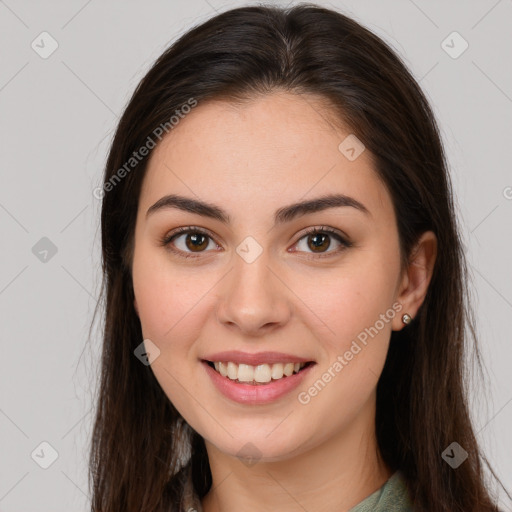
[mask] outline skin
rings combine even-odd
[[[372,156],[367,149],[354,161],[349,161],[337,148],[351,130],[331,124],[317,97],[274,92],[241,106],[219,101],[199,104],[165,137],[152,154],[140,194],[132,268],[136,307],[144,337],[157,345],[161,353],[150,366],[162,388],[182,416],[205,439],[213,480],[212,488],[202,501],[205,512],[296,510],[317,510],[337,512],[348,510],[383,485],[393,472],[380,458],[375,437],[376,386],[386,358],[391,331],[404,328],[401,318],[405,312],[414,317],[426,294],[436,256],[436,238],[432,232],[423,233],[406,268],[400,269],[398,233],[391,198],[373,168]],[[268,405],[247,405],[228,400],[213,385],[200,360],[209,353],[226,350],[279,351],[306,357],[317,362],[299,389]],[[402,308],[307,405],[298,402],[297,394],[310,388],[364,330],[374,324],[394,304]],[[281,225],[273,225],[274,211],[287,205],[332,193],[343,193],[361,201],[369,211],[369,215],[351,207],[337,207],[299,217]],[[231,224],[172,208],[160,210],[146,217],[147,208],[171,192],[218,205],[230,214]],[[215,238],[196,252],[185,233],[173,241],[175,248],[197,257],[185,259],[158,242],[177,227],[197,226],[209,230]],[[319,254],[304,229],[317,226],[341,230],[354,245],[345,248],[331,235]],[[236,248],[249,235],[264,249],[261,255],[250,264],[237,254]],[[249,441],[254,452],[246,446],[243,454],[257,456],[256,464],[248,465],[236,455]]]

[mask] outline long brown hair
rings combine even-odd
[[[213,483],[203,439],[189,427],[162,390],[150,368],[133,355],[143,338],[139,319],[134,309],[131,263],[138,200],[149,156],[133,158],[140,148],[158,143],[163,132],[172,130],[170,119],[192,102],[219,99],[236,102],[279,89],[323,98],[336,118],[348,126],[374,157],[375,169],[389,191],[395,208],[403,264],[421,233],[431,229],[438,238],[438,255],[427,295],[414,321],[400,332],[392,332],[388,357],[377,387],[376,433],[381,453],[389,467],[403,471],[417,511],[462,512],[497,510],[485,483],[483,460],[469,414],[465,359],[469,339],[479,362],[474,323],[468,298],[468,274],[457,224],[445,154],[435,118],[424,94],[399,57],[387,44],[355,21],[335,11],[304,3],[287,9],[261,5],[238,8],[220,14],[187,32],[161,55],[137,87],[120,120],[105,166],[101,218],[103,282],[101,290],[105,303],[101,372],[90,455],[90,478],[93,512],[157,512],[180,511],[187,481],[201,499]],[[455,470],[443,460],[441,453],[455,440],[470,456]]]

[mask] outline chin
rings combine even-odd
[[[268,436],[264,431],[255,436],[247,432],[240,432],[237,436],[234,432],[232,437],[225,435],[223,440],[217,439],[206,441],[220,451],[227,455],[238,458],[249,466],[257,462],[274,462],[287,460],[295,456],[304,450],[304,441],[294,440],[285,432],[281,435],[275,434]]]

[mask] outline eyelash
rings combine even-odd
[[[180,235],[193,233],[194,234],[200,234],[206,236],[216,243],[211,234],[205,230],[201,228],[193,226],[181,227],[160,239],[160,245],[169,247],[172,252],[183,258],[195,258],[200,257],[200,252],[195,255],[173,248],[171,242]],[[308,259],[315,259],[329,257],[342,251],[352,246],[353,244],[344,238],[335,230],[328,227],[323,226],[319,227],[308,228],[304,234],[300,237],[294,245],[296,245],[299,241],[308,236],[321,233],[322,234],[327,234],[335,238],[343,247],[335,251],[331,251],[327,253],[319,253],[306,257]]]

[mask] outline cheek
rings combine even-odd
[[[361,261],[356,268],[344,269],[322,277],[317,277],[310,281],[301,277],[301,286],[296,292],[309,307],[328,333],[328,338],[347,340],[355,336],[366,327],[372,325],[384,314],[391,308],[393,301],[394,283],[393,272],[373,265],[364,265]]]
[[[183,392],[183,383],[190,381],[190,365],[186,364],[190,358],[195,342],[200,335],[200,330],[204,320],[204,306],[208,300],[205,295],[212,286],[208,281],[207,276],[194,275],[172,268],[165,256],[155,254],[154,249],[145,251],[142,247],[134,256],[132,275],[135,295],[144,339],[150,339],[160,350],[159,356],[152,362],[151,369],[164,392],[180,413],[190,416],[195,410],[188,394]]]
[[[389,273],[375,267],[373,272],[363,265],[361,269],[350,273],[341,273],[326,286],[324,295],[312,292],[304,302],[314,305],[310,308],[327,324],[329,333],[325,335],[326,329],[322,328],[315,330],[325,352],[322,365],[318,368],[317,377],[311,385],[300,390],[299,400],[301,404],[309,404],[306,408],[311,414],[308,418],[318,417],[317,429],[324,430],[329,422],[337,428],[354,420],[373,394],[386,359],[389,343],[392,320],[397,313],[393,308],[393,282],[389,278]],[[328,420],[324,415],[325,411],[329,411]],[[318,411],[317,417],[312,411]]]
[[[139,252],[134,255],[133,272],[133,279],[134,291],[144,338],[149,338],[157,344],[162,352],[169,349],[178,350],[191,344],[198,335],[203,319],[199,319],[204,311],[204,305],[207,301],[205,296],[215,283],[203,272],[194,273],[190,271],[185,271],[172,267],[165,254],[160,254],[153,249],[144,250],[142,246]]]
[[[364,389],[369,394],[382,370],[386,358],[392,326],[392,320],[398,313],[393,309],[396,275],[399,269],[398,261],[391,252],[387,253],[377,249],[361,253],[329,275],[314,279],[301,279],[301,288],[297,293],[314,313],[309,315],[315,328],[310,326],[323,345],[326,355],[323,371],[329,371],[339,377],[331,389],[342,396],[359,396]],[[349,394],[357,388],[359,392],[354,395]]]

